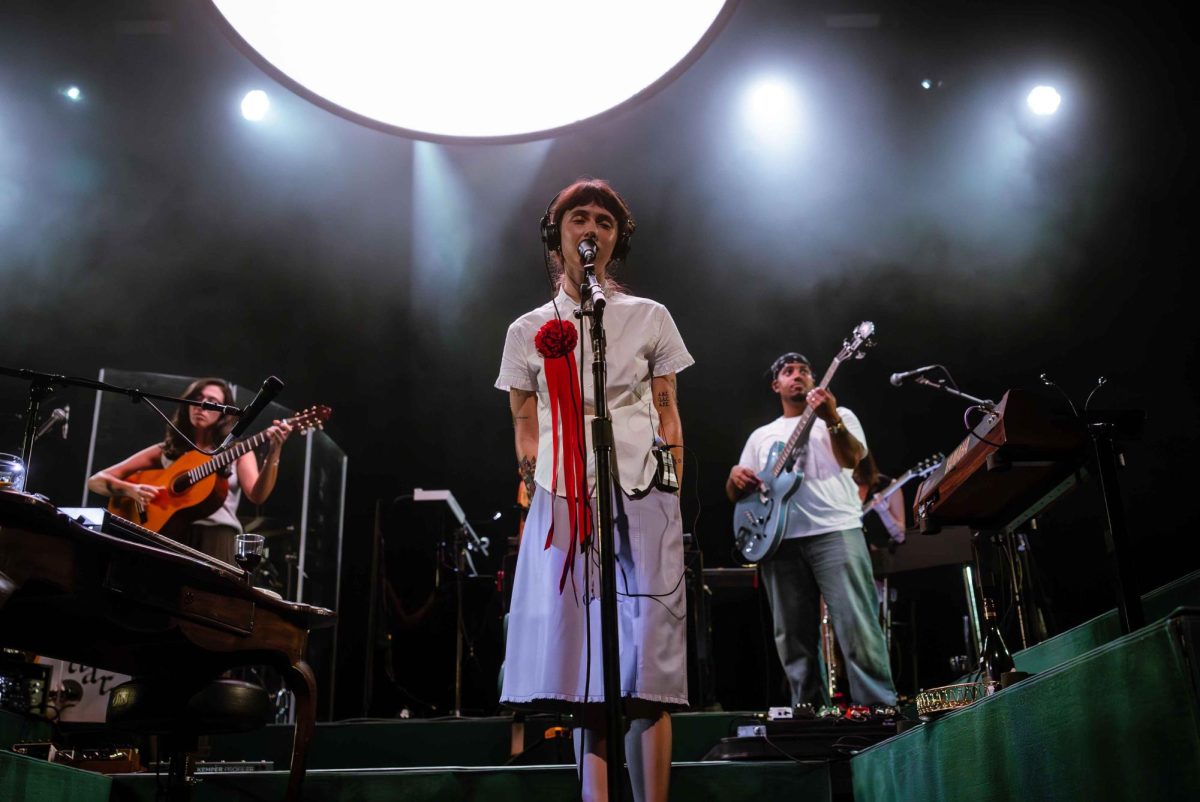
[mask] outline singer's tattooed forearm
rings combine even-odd
[[[531,498],[535,488],[534,477],[536,469],[536,458],[530,457],[522,457],[519,463],[519,471],[523,482]]]

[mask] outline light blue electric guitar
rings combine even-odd
[[[789,501],[803,482],[803,455],[815,417],[812,408],[806,408],[787,442],[776,442],[770,449],[764,469],[758,474],[760,488],[735,504],[733,531],[739,558],[747,563],[756,563],[769,559],[779,546],[788,528]],[[866,356],[861,349],[872,344],[870,338],[874,332],[874,324],[865,320],[858,325],[833,360],[817,387],[826,389],[841,364],[851,358],[860,359]]]

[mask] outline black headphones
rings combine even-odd
[[[561,251],[561,227],[559,221],[551,219],[552,212],[562,192],[561,191],[552,198],[539,222],[540,239],[549,251]],[[631,214],[626,214],[626,219],[620,230],[611,258],[613,260],[624,260],[631,248],[631,239],[636,230],[637,226]],[[623,199],[609,186],[610,191],[616,196],[621,205],[628,209]]]

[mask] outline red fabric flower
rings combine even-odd
[[[562,321],[555,319],[544,324],[535,336],[535,346],[539,354],[546,359],[563,357],[573,352],[578,340],[578,333],[573,323],[569,321]]]
[[[577,363],[573,352],[579,340],[577,330],[572,322],[553,319],[543,325],[534,338],[535,347],[544,360],[544,369],[548,390],[554,457],[551,492],[556,494],[559,462],[561,454],[571,537],[560,581],[560,594],[563,590],[568,573],[573,574],[576,544],[581,548],[592,533],[592,519],[587,489],[586,463],[581,454],[585,437],[577,411],[583,406],[577,378]],[[554,538],[553,515],[544,548],[549,548]]]

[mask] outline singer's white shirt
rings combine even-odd
[[[817,417],[810,432],[807,454],[804,465],[804,478],[799,489],[791,499],[786,538],[810,536],[860,527],[862,522],[862,505],[851,469],[841,467],[835,456],[826,424]],[[772,444],[789,440],[801,416],[782,417],[755,430],[748,439],[738,463],[759,473],[763,472]],[[851,410],[839,406],[837,410],[849,433],[857,439],[866,453],[867,443],[860,421]]]
[[[652,486],[656,465],[651,450],[658,432],[659,416],[652,399],[651,378],[677,373],[694,363],[666,306],[651,300],[609,291],[603,318],[606,337],[608,407],[613,426],[619,486],[628,494],[636,494]],[[561,290],[554,300],[518,318],[508,329],[499,375],[494,385],[501,390],[518,389],[537,392],[539,440],[535,482],[547,490],[551,490],[554,459],[550,407],[543,357],[537,353],[533,338],[545,323],[557,317],[574,324],[580,336],[574,352],[577,366],[582,365],[586,447],[589,493],[594,487],[595,472],[591,436],[594,404],[590,318],[578,319],[573,315],[579,305]],[[557,495],[566,495],[561,455],[558,461]]]

